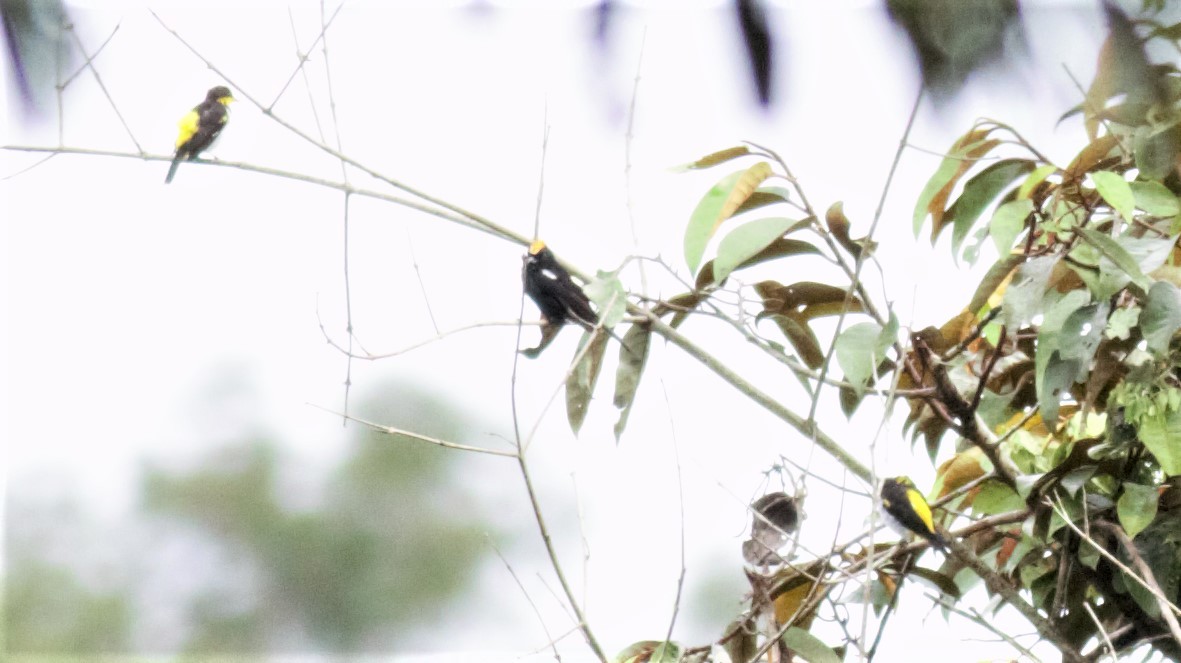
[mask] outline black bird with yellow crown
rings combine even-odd
[[[533,357],[546,347],[566,322],[572,322],[588,330],[593,329],[599,319],[591,307],[589,299],[580,286],[573,281],[569,273],[558,262],[552,251],[540,240],[534,240],[525,256],[522,274],[524,291],[536,304],[542,315],[542,341],[536,348],[523,351],[528,356]]]
[[[947,550],[946,541],[935,528],[930,507],[922,494],[907,476],[884,479],[880,492],[883,520],[902,536],[909,538],[913,533],[927,540],[930,544],[946,554]]]
[[[228,105],[234,101],[231,91],[226,86],[218,86],[209,90],[204,100],[185,115],[178,124],[179,132],[175,146],[175,154],[166,177],[165,183],[171,182],[181,161],[193,159],[210,146],[219,135],[229,119]]]

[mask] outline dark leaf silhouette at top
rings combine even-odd
[[[1020,11],[1017,0],[982,0],[960,1],[934,0],[885,0],[890,18],[904,30],[914,49],[921,71],[924,85],[939,98],[955,95],[972,73],[1005,55],[1006,36],[1015,35],[1010,41],[1024,42],[1020,24]]]
[[[767,19],[766,12],[760,0],[735,0],[735,8],[746,49],[747,58],[750,65],[760,103],[764,107],[769,106],[772,100],[774,65],[773,67],[774,42]]]

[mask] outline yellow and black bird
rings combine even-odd
[[[559,326],[569,321],[588,329],[594,327],[598,319],[590,305],[589,298],[558,262],[551,250],[539,239],[530,244],[528,254],[524,257],[523,280],[525,293],[535,302],[547,324]]]
[[[194,159],[214,142],[228,121],[229,116],[228,105],[234,101],[231,91],[226,86],[218,86],[209,90],[204,101],[197,105],[180,120],[175,156],[171,163],[165,182],[170,184],[181,161]]]
[[[528,252],[523,258],[524,263],[522,274],[524,291],[535,303],[541,312],[543,321],[541,342],[537,347],[522,351],[529,357],[536,357],[553,339],[566,322],[572,322],[588,330],[593,329],[599,320],[590,305],[589,299],[580,286],[574,282],[568,272],[558,262],[552,251],[540,240],[535,240],[530,246]]]
[[[919,492],[912,481],[906,476],[885,479],[880,490],[883,519],[902,536],[909,537],[912,533],[921,536],[942,552],[947,553],[946,541],[936,530],[933,522],[931,510],[923,495]]]

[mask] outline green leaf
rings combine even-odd
[[[1048,359],[1042,379],[1037,381],[1038,400],[1043,420],[1051,430],[1056,430],[1058,423],[1058,414],[1061,398],[1068,393],[1079,372],[1086,368],[1079,364],[1077,360],[1066,360],[1061,357],[1058,351],[1054,351]],[[1043,352],[1039,347],[1038,352]]]
[[[809,368],[816,369],[823,365],[824,355],[818,340],[808,324],[807,320],[797,314],[779,313],[760,314],[759,318],[769,317],[776,322],[782,332],[795,349],[797,353]]]
[[[1061,326],[1059,336],[1061,344],[1058,348],[1064,360],[1076,362],[1080,368],[1080,373],[1074,377],[1076,381],[1085,380],[1095,353],[1101,340],[1110,308],[1108,301],[1104,300],[1077,309],[1068,316]],[[1045,325],[1049,327],[1049,315]]]
[[[953,223],[952,248],[953,255],[958,255],[962,243],[981,214],[1004,190],[1011,186],[1016,179],[1034,170],[1035,162],[1023,159],[1005,159],[992,164],[970,179],[965,182],[961,195],[946,212],[942,223]]]
[[[733,215],[738,208],[754,193],[757,186],[773,174],[770,165],[764,160],[744,170],[733,173],[721,179],[706,193],[692,214],[685,234],[684,243],[685,258],[690,271],[696,274],[707,245],[721,224]]]
[[[613,663],[635,663],[639,661],[648,661],[658,646],[663,645],[663,641],[657,641],[649,640],[635,642],[618,653],[613,659]]]
[[[882,330],[876,342],[876,349],[878,357],[885,358],[888,350],[897,340],[900,323],[895,313],[891,308],[889,317],[886,325]]]
[[[942,226],[947,201],[956,183],[979,159],[1001,141],[987,138],[992,129],[973,129],[958,139],[922,191],[917,199],[912,221],[915,237],[919,235],[925,218],[930,214],[933,222],[932,243]]]
[[[1177,444],[1176,440],[1181,439],[1181,411],[1171,410],[1166,413],[1158,410],[1154,415],[1145,415],[1139,422],[1137,428],[1141,442],[1153,453],[1165,474],[1171,476],[1181,474],[1181,444]]]
[[[1108,171],[1097,171],[1091,173],[1091,177],[1099,194],[1127,221],[1132,221],[1135,206],[1135,198],[1128,183],[1121,175]]]
[[[838,243],[856,259],[860,259],[863,250],[868,250],[871,254],[877,249],[877,242],[870,240],[868,236],[858,239],[852,238],[850,234],[851,222],[843,211],[843,202],[838,201],[832,204],[826,212],[825,221],[831,235]]]
[[[1136,167],[1140,172],[1140,176],[1152,180],[1163,180],[1175,171],[1177,157],[1181,147],[1176,126],[1166,131],[1154,132],[1151,127],[1138,127],[1133,139],[1133,147]]]
[[[610,272],[598,271],[595,278],[583,288],[586,295],[594,302],[599,313],[599,318],[602,326],[609,329],[613,327],[621,321],[626,313],[627,301],[626,292],[616,273]]]
[[[1138,324],[1142,309],[1138,306],[1133,305],[1128,307],[1121,307],[1114,310],[1108,319],[1104,333],[1105,337],[1111,339],[1126,340],[1130,338],[1132,329]]]
[[[784,633],[781,640],[788,648],[804,658],[810,663],[841,663],[841,659],[836,655],[833,649],[807,631],[798,627],[792,626]]]
[[[648,663],[678,663],[682,660],[683,652],[682,648],[679,644],[669,641],[662,642],[654,648],[650,657]]]
[[[621,411],[614,427],[614,433],[617,445],[626,426],[648,355],[650,346],[651,330],[647,323],[635,323],[623,337],[619,354],[619,365],[617,369],[613,405]]]
[[[714,282],[721,283],[737,267],[760,252],[785,234],[796,221],[785,218],[763,218],[743,224],[734,229],[721,240],[713,266]]]
[[[1162,217],[1173,217],[1181,212],[1181,204],[1179,204],[1177,196],[1161,183],[1156,181],[1135,181],[1130,184],[1136,202],[1136,206],[1153,216]]]
[[[734,211],[733,215],[735,216],[760,208],[775,204],[790,203],[790,192],[786,189],[782,187],[765,186],[760,186]]]
[[[1027,217],[1033,212],[1034,207],[1032,201],[1027,199],[1017,199],[1005,203],[999,206],[993,215],[989,225],[989,232],[991,236],[999,254],[1003,256],[1010,254],[1015,240],[1025,226]]]
[[[921,567],[916,567],[910,570],[910,576],[928,585],[942,594],[957,599],[961,597],[961,592],[959,588],[951,577],[945,574],[934,570]]]
[[[1150,285],[1144,274],[1135,260],[1122,245],[1109,236],[1084,226],[1080,226],[1075,229],[1087,242],[1098,250],[1101,255],[1100,269],[1101,277],[1105,272],[1102,258],[1106,258],[1113,266],[1117,268],[1133,282],[1144,290],[1148,290]],[[1119,280],[1112,281],[1109,285],[1095,294],[1101,298],[1109,296],[1124,286],[1128,279],[1122,279],[1124,284],[1119,284]],[[1107,268],[1106,273],[1111,275],[1111,270]]]
[[[755,285],[756,292],[762,297],[765,308],[764,313],[774,313],[793,314],[805,320],[827,316],[839,315],[843,312],[854,313],[861,313],[865,311],[864,305],[858,297],[850,295],[845,289],[823,283],[804,281],[785,286],[773,281],[764,281]]]
[[[585,332],[576,351],[576,358],[581,353],[581,358],[571,371],[566,383],[566,394],[567,416],[572,432],[577,435],[585,418],[595,385],[597,381],[609,336],[601,330],[593,330]],[[590,349],[583,353],[583,349],[590,340]]]
[[[1056,427],[1059,398],[1079,379],[1079,372],[1090,366],[1089,355],[1085,358],[1079,356],[1089,348],[1092,355],[1095,347],[1088,342],[1101,336],[1104,318],[1097,320],[1080,342],[1080,335],[1085,324],[1095,318],[1095,305],[1088,306],[1090,295],[1086,290],[1077,289],[1062,293],[1052,290],[1045,295],[1042,305],[1043,317],[1038,333],[1035,355],[1035,384],[1042,409],[1043,418],[1051,428]]]
[[[1057,167],[1052,165],[1043,165],[1034,170],[1025,180],[1018,189],[1017,195],[1017,199],[1029,199],[1038,185],[1045,181],[1047,177],[1057,171]]]
[[[1149,349],[1159,356],[1166,352],[1173,336],[1181,326],[1181,294],[1176,286],[1166,281],[1157,281],[1150,289],[1139,320],[1140,327]]]
[[[1053,268],[1059,259],[1056,255],[1034,257],[1021,264],[1004,294],[1003,301],[1003,315],[1008,331],[1013,332],[1032,320],[1040,310]]]
[[[979,284],[968,306],[969,312],[978,313],[987,304],[990,297],[1019,265],[1023,264],[1024,256],[1010,254],[1002,257],[990,268]]]
[[[977,494],[972,503],[972,508],[975,513],[982,515],[995,515],[1012,511],[1025,507],[1025,500],[1009,486],[1001,482],[993,480],[988,480],[981,485]]]
[[[704,169],[725,163],[734,159],[752,154],[748,146],[736,146],[709,154],[693,162],[675,167],[672,170],[680,172],[697,169]]]
[[[1123,487],[1124,492],[1117,502],[1117,513],[1119,520],[1129,537],[1133,538],[1150,525],[1155,518],[1157,513],[1159,499],[1156,487],[1124,482]]]
[[[884,329],[875,322],[862,322],[846,328],[836,339],[835,350],[837,360],[844,373],[847,382],[851,383],[860,392],[868,379],[872,376],[881,358],[878,354],[879,339]]]

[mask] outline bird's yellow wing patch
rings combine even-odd
[[[935,531],[930,508],[923,496],[917,489],[912,488],[908,488],[906,492],[907,499],[912,509],[922,522],[926,528],[928,532],[934,533]]]
[[[199,126],[200,114],[195,109],[184,115],[178,123],[179,131],[175,146],[178,148],[187,143],[198,130]]]

